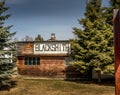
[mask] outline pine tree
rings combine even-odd
[[[13,69],[15,65],[15,42],[12,42],[12,38],[15,34],[15,32],[11,33],[10,30],[10,28],[13,26],[4,26],[4,21],[10,17],[10,14],[5,15],[4,11],[5,12],[10,8],[6,7],[5,6],[6,1],[4,0],[0,2],[0,89],[4,87],[10,88],[12,85],[12,81],[11,77],[13,73]],[[7,57],[5,56],[9,56],[10,55],[13,57]]]
[[[111,25],[113,26],[113,9],[119,9],[120,7],[120,0],[111,0],[109,1],[110,5],[109,7],[104,7],[103,10],[104,10],[103,15],[106,19],[106,22]]]
[[[80,20],[79,19],[79,23],[84,27],[82,29],[78,28],[73,28],[76,39],[71,42],[73,50],[73,57],[76,61],[75,62],[71,62],[71,64],[81,72],[87,72],[92,69],[98,72],[98,80],[100,83],[101,79],[101,74],[102,72],[106,72],[111,71],[110,67],[113,67],[113,33],[111,32],[112,28],[112,26],[105,22],[106,20],[107,19],[102,16],[101,0],[88,0],[86,8],[85,18]]]
[[[38,34],[36,38],[35,36],[35,41],[44,41],[43,37],[42,36]]]

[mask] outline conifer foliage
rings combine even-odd
[[[35,36],[35,41],[44,41],[43,37],[39,34],[38,34],[36,38]]]
[[[71,62],[72,65],[78,70],[83,73],[89,71],[91,68],[97,72],[98,72],[98,79],[99,83],[101,81],[100,77],[102,72],[109,72],[113,73],[112,72],[111,68],[112,69],[114,68],[113,63],[113,34],[111,30],[112,30],[112,26],[105,22],[106,20],[106,18],[102,15],[101,0],[87,0],[86,7],[85,18],[79,20],[79,22],[82,26],[82,28],[76,28],[78,27],[73,28],[74,32],[73,32],[76,37],[75,39],[71,41],[72,47],[73,49],[72,54],[73,52],[73,57],[75,60],[75,62]]]
[[[109,2],[110,6],[108,7],[104,7],[103,9],[104,11],[103,16],[107,17],[106,18],[106,22],[111,25],[113,26],[113,10],[115,9],[119,9],[120,7],[120,0],[109,0]]]
[[[12,82],[11,77],[13,73],[13,69],[15,65],[15,42],[12,42],[12,38],[15,34],[15,32],[12,32],[11,34],[10,29],[13,26],[5,26],[4,24],[5,20],[9,18],[10,16],[10,14],[5,15],[5,12],[10,8],[6,7],[5,6],[6,1],[5,0],[1,0],[3,1],[0,1],[0,89],[4,87],[10,88],[12,86]],[[12,56],[13,57],[8,57],[8,56]]]

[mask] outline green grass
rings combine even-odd
[[[13,88],[9,91],[0,91],[0,95],[114,95],[114,91],[115,87],[113,86],[108,86],[91,83],[77,82],[66,81],[58,80],[31,80],[17,79],[17,83],[16,87]]]

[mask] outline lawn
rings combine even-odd
[[[56,80],[47,80],[43,79],[29,80],[24,79],[20,78],[21,79],[17,79],[17,85],[9,91],[5,91],[5,90],[0,91],[0,95],[114,95],[114,91],[115,87],[113,86],[111,86],[106,84],[102,85],[104,84],[96,84],[92,82],[80,82],[72,81]]]

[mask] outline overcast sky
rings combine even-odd
[[[7,20],[6,21],[6,25],[14,25],[11,30],[14,31],[16,31],[18,33],[14,36],[17,37],[20,41],[24,36],[28,35],[32,37],[34,37],[38,35],[39,34],[46,40],[50,38],[51,33],[55,33],[58,40],[67,40],[74,37],[72,31],[73,33],[72,27],[80,27],[77,20],[82,18],[84,16],[85,8],[86,5],[85,4],[86,0],[7,0],[6,6],[10,7],[10,9],[6,12],[12,14],[11,17]],[[109,0],[104,0],[104,3],[107,4],[107,1]]]

